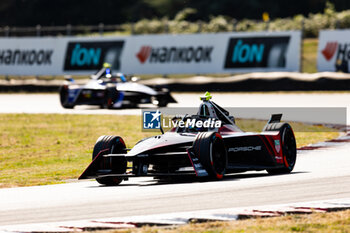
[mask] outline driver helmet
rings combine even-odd
[[[104,63],[103,66],[105,69],[105,77],[108,78],[112,78],[112,74],[111,65],[108,63]]]

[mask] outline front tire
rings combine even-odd
[[[281,139],[281,147],[283,155],[283,167],[281,168],[273,169],[269,169],[267,170],[269,174],[287,174],[291,172],[294,168],[296,161],[297,151],[296,146],[296,142],[295,137],[293,131],[291,127],[288,123],[275,123],[276,125],[272,126],[270,131],[280,131]]]
[[[68,109],[72,109],[74,108],[74,104],[69,104],[68,101],[69,96],[68,98],[69,92],[68,94],[69,87],[68,85],[64,85],[60,87],[59,92],[60,98],[60,102],[62,107]]]
[[[160,107],[166,107],[168,105],[168,101],[164,99],[158,99],[158,103],[157,106]]]
[[[126,153],[126,147],[124,142],[122,138],[117,136],[102,136],[98,138],[98,139],[94,147],[92,157],[93,161],[97,155],[102,156],[106,154],[111,154]],[[102,158],[98,166],[100,170],[101,169],[111,170],[113,173],[122,174],[126,172],[127,162],[124,157],[105,157],[107,158]],[[104,185],[111,186],[119,185],[123,179],[120,177],[103,177],[99,178],[95,178],[97,182]]]
[[[105,92],[105,96],[103,104],[100,106],[103,108],[112,109],[115,102],[118,98],[118,91],[117,91],[115,86],[111,87],[107,87],[106,91]]]
[[[227,153],[225,145],[223,140],[220,134],[215,132],[203,132],[198,134],[193,144],[193,149],[195,154],[196,154],[204,168],[205,168],[211,178],[222,179],[225,174],[227,165]]]

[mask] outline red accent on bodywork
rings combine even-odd
[[[266,148],[271,156],[275,154],[270,150],[270,149],[268,145],[266,143],[264,139],[265,138],[267,137],[264,135],[258,135],[258,136],[264,144]]]
[[[273,149],[275,155],[276,154],[280,154],[278,153],[277,152],[275,146],[274,140],[280,140],[278,139],[272,138],[269,136],[267,136],[265,137],[272,149]]]
[[[119,141],[125,146],[126,146],[124,140],[120,137],[119,136]]]
[[[279,132],[277,135],[272,135],[270,136],[272,137],[268,138],[269,142],[272,146],[272,147],[275,152],[275,158],[276,162],[282,164],[284,162],[283,159],[284,155],[283,157],[283,149],[282,149],[283,147],[281,137]],[[278,140],[279,140],[280,144],[280,148],[279,152],[277,152],[275,146],[275,142],[273,141]],[[276,157],[280,157],[281,158],[276,158]]]
[[[282,164],[283,162],[283,151],[282,141],[279,133],[278,135],[274,136],[273,137],[274,140],[279,140],[280,144],[280,148],[279,153],[277,153],[279,157],[281,157],[282,159],[276,159],[277,162]],[[274,147],[275,149],[275,144]]]
[[[283,160],[286,167],[289,168],[289,165],[287,161],[285,156],[283,156]]]
[[[187,153],[190,161],[194,170],[196,174],[196,176],[198,176],[197,172],[194,166],[193,162],[189,153],[187,149],[186,151]]]

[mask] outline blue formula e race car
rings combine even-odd
[[[149,176],[160,178],[165,178],[177,176],[185,176],[210,177],[216,179],[222,179],[226,174],[256,170],[266,170],[271,174],[291,173],[296,162],[296,142],[292,128],[288,123],[279,122],[283,114],[273,114],[261,133],[242,131],[235,123],[234,117],[229,115],[227,111],[212,101],[209,95],[204,97],[196,115],[185,115],[177,126],[163,134],[142,139],[131,149],[127,149],[123,139],[118,136],[101,136],[95,144],[92,156],[92,162],[81,175],[79,179],[88,179],[95,178],[100,184],[109,185],[116,185],[130,177]]]
[[[133,81],[128,81],[122,73],[112,74],[112,72],[109,64],[104,64],[104,67],[94,75],[92,75],[90,81],[84,85],[78,85],[74,79],[66,79],[65,83],[60,88],[59,92],[61,105],[65,108],[73,108],[77,105],[97,105],[103,108],[137,107],[138,104],[152,103],[153,104],[160,107],[165,107],[169,103],[176,103],[175,99],[170,94],[169,90],[165,88],[154,89],[145,85],[140,84]]]

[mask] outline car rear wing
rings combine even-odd
[[[281,120],[283,114],[272,114],[267,124],[274,123],[279,123]]]
[[[270,124],[280,123],[281,121],[282,115],[284,114],[272,114],[266,125],[264,126],[263,131],[266,131],[269,127],[269,126],[271,127],[272,125]]]

